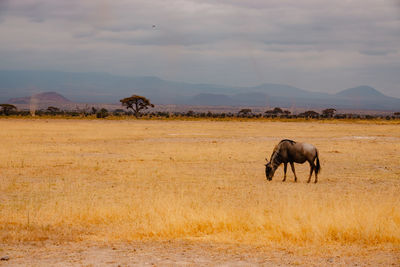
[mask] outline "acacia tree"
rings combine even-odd
[[[150,107],[154,107],[154,106],[151,102],[150,104],[150,100],[143,96],[135,95],[130,96],[132,97],[128,97],[120,100],[120,101],[123,107],[124,106],[128,109],[132,109],[136,117],[139,117],[141,110],[144,110],[149,108]]]
[[[292,113],[288,110],[284,110],[278,107],[273,108],[275,109],[265,111],[266,116],[278,115],[282,115],[282,114],[286,116],[290,115]]]
[[[242,109],[238,112],[238,116],[249,116],[252,112],[252,110],[247,108],[243,109]]]
[[[310,118],[318,118],[320,114],[318,112],[311,110],[298,114],[300,115],[297,116],[301,117]]]
[[[273,114],[281,114],[285,112],[279,107],[275,107],[272,111]]]
[[[11,104],[0,104],[1,109],[2,113],[3,113],[8,116],[12,110],[17,110],[16,106],[15,106]]]
[[[54,115],[59,112],[60,112],[60,109],[56,107],[52,106],[49,106],[47,109],[47,110],[50,114]]]
[[[285,111],[278,107],[275,107],[275,108],[271,110],[268,110],[264,113],[269,114],[274,114],[274,115],[286,113]]]
[[[322,112],[323,116],[328,118],[332,118],[334,115],[336,111],[336,109],[332,108],[327,108],[329,109],[324,109]]]

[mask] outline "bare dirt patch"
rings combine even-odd
[[[144,241],[140,242],[85,242],[57,244],[46,242],[39,242],[2,245],[0,253],[9,255],[10,260],[0,262],[0,266],[127,266],[398,266],[400,262],[400,256],[397,249],[390,246],[369,248],[357,246],[325,247],[296,247],[258,246],[185,241]]]

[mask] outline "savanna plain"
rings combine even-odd
[[[212,265],[323,266],[327,265],[400,266],[400,124],[396,122],[381,123],[356,121],[351,122],[331,121],[286,122],[278,121],[145,120],[19,119],[0,119],[0,256],[9,256],[9,261],[1,261],[0,265],[83,265],[88,266],[115,265],[148,265],[171,266]],[[265,180],[265,158],[269,158],[275,145],[284,138],[311,143],[318,147],[322,169],[318,183],[306,184],[310,166],[295,164],[299,181],[295,184],[289,167],[287,181],[283,183],[283,166],[279,168],[272,181]]]

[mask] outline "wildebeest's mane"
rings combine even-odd
[[[286,141],[292,143],[290,144],[295,144],[296,142],[292,140],[288,139],[285,139],[281,140],[279,144]]]
[[[279,145],[276,145],[271,156],[271,160],[273,160],[273,157],[275,162],[276,160],[278,164],[278,161],[280,165],[281,161],[281,155],[279,153],[280,148],[280,144],[284,142],[290,142],[291,144],[295,144],[296,142],[292,140],[288,139],[284,139],[282,140],[277,144]],[[275,154],[275,158],[274,156]]]
[[[277,164],[279,161],[279,165],[281,162],[281,155],[279,153],[280,148],[280,144],[284,142],[290,142],[291,144],[295,144],[296,142],[292,140],[288,139],[284,139],[280,141],[275,147],[271,155],[270,160],[271,162],[274,158],[274,161],[277,161]],[[274,156],[275,154],[275,158]]]

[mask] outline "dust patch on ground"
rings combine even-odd
[[[309,248],[303,247],[296,247],[258,246],[214,243],[210,242],[174,241],[137,241],[133,242],[104,243],[100,242],[63,243],[61,244],[46,242],[19,243],[0,246],[0,255],[9,257],[9,261],[1,261],[0,266],[399,266],[400,262],[399,248],[391,246],[377,248],[352,246],[313,247]]]

